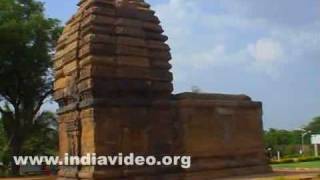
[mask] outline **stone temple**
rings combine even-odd
[[[170,49],[166,42],[168,38],[164,34],[159,20],[148,4],[142,0],[81,0],[79,4],[79,9],[67,24],[58,43],[54,61],[55,78],[54,91],[54,98],[59,104],[60,155],[67,153],[78,156],[94,153],[98,155],[111,155],[120,153],[127,154],[132,152],[138,155],[154,155],[160,157],[166,155],[192,155],[192,165],[190,169],[185,169],[175,166],[134,167],[118,166],[64,166],[60,168],[58,180],[74,180],[78,179],[95,180],[121,179],[128,180],[207,180],[227,176],[268,172],[269,168],[266,161],[262,137],[262,106],[260,102],[254,102],[246,95],[232,95],[192,93],[172,94],[173,89],[170,59]]]

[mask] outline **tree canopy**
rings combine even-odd
[[[1,100],[7,102],[16,110],[20,110],[25,109],[25,112],[14,112],[17,114],[24,113],[24,116],[32,117],[36,114],[41,106],[44,99],[50,94],[52,87],[51,77],[48,70],[51,66],[51,54],[56,40],[61,29],[57,20],[46,18],[43,13],[43,4],[32,0],[7,0],[5,1],[0,1],[0,88],[0,96]]]
[[[2,117],[2,123],[5,135],[9,143],[10,155],[21,155],[22,149],[34,132],[34,128],[38,127],[38,120],[41,116],[39,111],[43,103],[52,94],[52,77],[50,69],[52,64],[51,58],[54,51],[55,43],[62,29],[59,25],[59,20],[48,18],[44,15],[44,7],[42,3],[34,0],[6,0],[0,2],[0,110]]]
[[[270,129],[266,131],[265,131],[264,135],[265,145],[267,149],[271,149],[274,151],[281,151],[283,155],[297,155],[301,149],[302,143],[302,137],[304,141],[303,145],[304,144],[306,146],[310,145],[310,138],[312,134],[320,134],[320,117],[315,117],[314,119],[303,128],[299,130],[290,130],[274,129]]]
[[[316,117],[306,126],[303,128],[305,129],[312,132],[314,134],[320,134],[320,116],[318,117]]]

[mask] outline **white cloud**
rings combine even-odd
[[[219,63],[219,62],[225,55],[225,46],[223,45],[218,45],[209,50],[208,50],[205,52],[195,53],[190,55],[189,60],[188,60],[190,64],[194,64],[192,65],[197,68],[201,68],[206,67],[211,64]]]
[[[282,26],[303,26],[307,24],[313,24],[313,22],[319,20],[320,11],[319,10],[320,4],[320,0],[310,0],[306,1],[296,0],[243,0],[221,0],[225,7],[228,12],[237,16],[244,16],[253,19],[263,19],[269,22],[269,25]]]
[[[187,65],[198,70],[209,69],[220,68],[230,66],[234,66],[247,63],[249,58],[249,54],[245,49],[234,52],[228,52],[226,46],[221,44],[219,44],[211,48],[206,48],[202,51],[198,52],[190,52],[186,54],[179,54],[175,60],[174,61],[178,66],[181,64]]]
[[[257,42],[253,44],[249,44],[247,50],[251,57],[253,61],[250,64],[250,69],[258,72],[262,72],[268,75],[274,79],[279,77],[280,76],[279,69],[277,68],[287,61],[285,56],[284,49],[279,41],[269,38],[262,38],[258,40],[257,41]]]
[[[213,3],[210,1],[204,0],[200,1],[188,0],[171,0],[166,3],[159,4],[155,6],[156,11],[161,20],[166,33],[169,37],[169,43],[172,49],[174,69],[181,67],[189,66],[191,68],[201,69],[216,66],[226,66],[230,64],[238,63],[244,59],[245,48],[229,50],[229,45],[225,42],[229,37],[228,33],[224,31],[226,27],[233,28],[240,25],[243,28],[250,26],[248,21],[244,19],[239,19],[228,15],[222,14],[221,15],[203,11],[200,7],[205,3]],[[209,31],[205,33],[201,31]]]
[[[278,62],[276,61],[281,61],[284,56],[284,52],[281,43],[275,40],[268,38],[261,38],[263,39],[259,39],[255,44],[251,44],[248,46],[248,50],[251,55],[256,61],[264,64],[273,63]]]
[[[293,9],[302,8],[298,16],[306,16],[296,20],[300,22],[295,23],[295,17],[291,12],[287,14],[282,10],[290,5],[289,0],[280,3],[281,7],[277,7],[276,12],[281,15],[281,19],[268,11],[274,7],[274,2],[270,3],[266,0],[262,1],[267,8],[262,11],[264,7],[252,0],[219,0],[215,1],[209,0],[169,0],[155,5],[155,9],[162,22],[165,32],[169,37],[169,43],[172,49],[174,71],[184,72],[179,69],[208,69],[216,67],[232,66],[237,69],[242,68],[243,71],[253,70],[258,74],[265,74],[273,76],[278,73],[279,66],[308,57],[313,58],[317,55],[319,51],[320,37],[318,32],[319,22],[313,22],[314,17],[314,13],[303,14],[306,8],[314,5],[314,0],[301,6],[298,0],[294,0]],[[307,18],[309,21],[302,21]]]

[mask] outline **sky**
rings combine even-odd
[[[159,17],[166,34],[169,38],[168,44],[171,48],[175,89],[175,93],[190,91],[192,86],[198,86],[203,92],[220,93],[243,94],[249,95],[254,101],[263,101],[264,115],[264,128],[277,128],[294,129],[302,127],[314,117],[320,115],[320,68],[320,0],[195,0],[146,0],[151,4],[153,9]],[[64,22],[69,19],[76,10],[76,5],[79,0],[42,0],[45,4],[46,12],[49,17],[57,18]]]

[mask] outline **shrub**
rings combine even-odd
[[[283,159],[279,161],[278,160],[274,161],[271,161],[271,164],[285,164],[289,163],[304,162],[319,161],[320,161],[320,157],[301,157],[297,158],[289,158]]]
[[[300,157],[302,158],[298,158],[298,162],[304,162],[315,161],[319,161],[320,159],[320,157]]]
[[[281,160],[271,161],[271,164],[284,164],[289,163],[293,163],[296,161],[293,159],[283,159]]]

